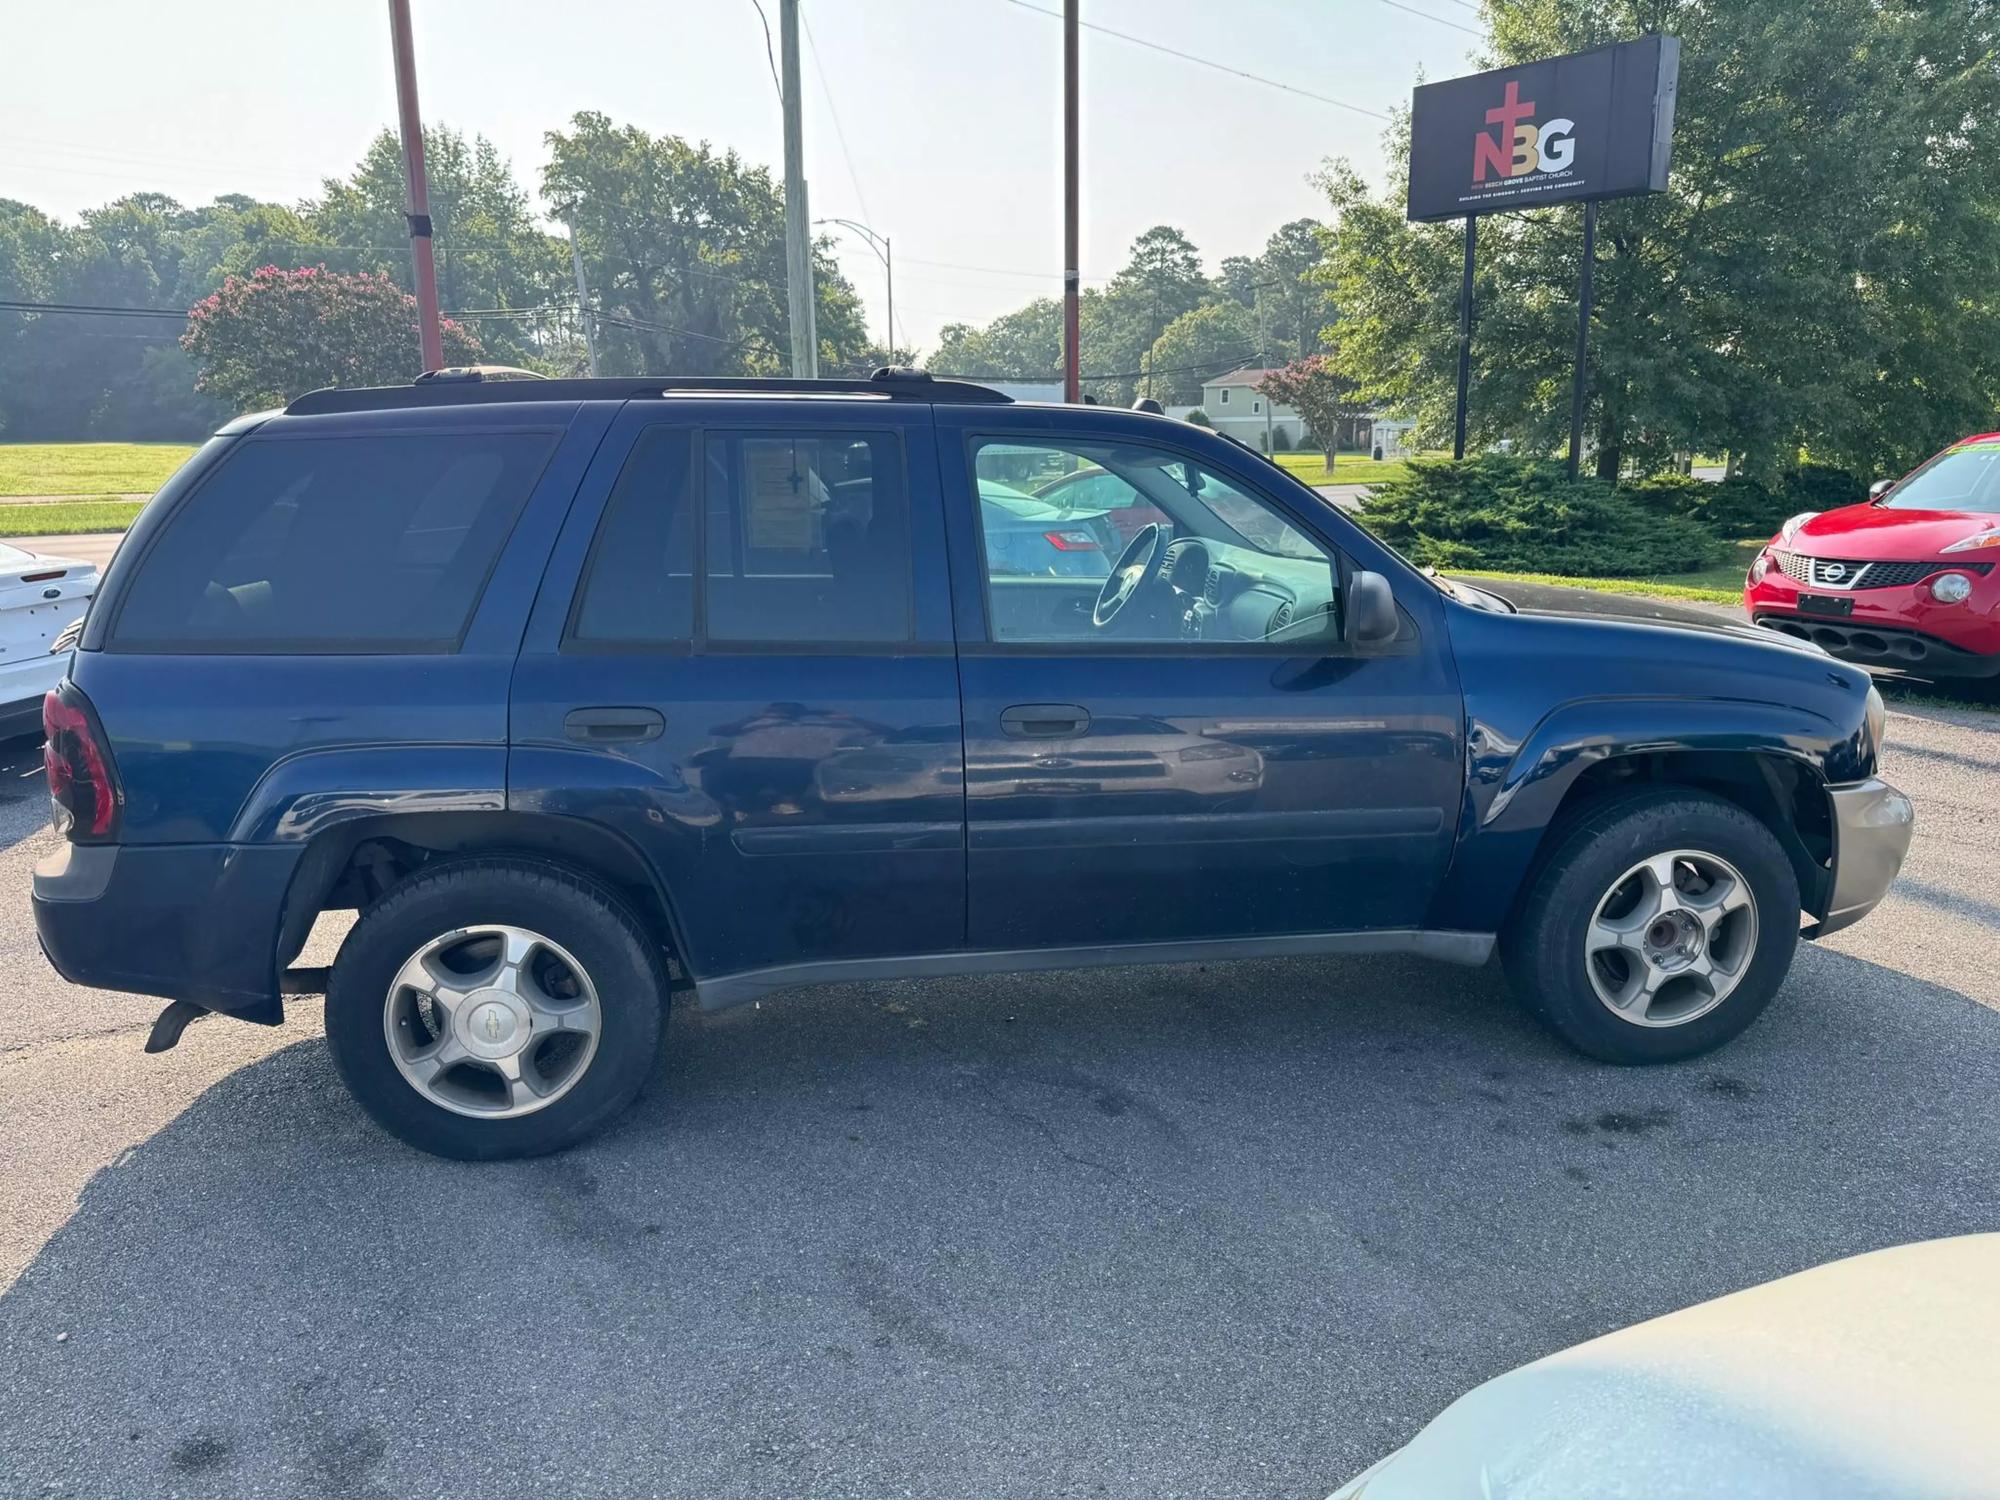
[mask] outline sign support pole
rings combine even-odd
[[[1571,480],[1578,478],[1582,449],[1582,438],[1589,379],[1589,334],[1593,303],[1597,199],[1585,200],[1580,277],[1579,313],[1571,409],[1570,440],[1567,469]]]
[[[1477,216],[1467,215],[1465,222],[1464,261],[1459,310],[1457,381],[1454,438],[1454,459],[1463,459],[1466,453],[1467,415],[1470,378],[1470,354],[1472,329]]]

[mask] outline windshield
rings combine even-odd
[[[1967,512],[1981,514],[2000,514],[2000,441],[1949,449],[1916,469],[1880,502],[1884,507]]]

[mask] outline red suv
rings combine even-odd
[[[2000,675],[2000,432],[1965,438],[1899,480],[1877,483],[1866,502],[1822,513],[1808,512],[1791,518],[1751,565],[1743,600],[1754,623],[1818,643],[1832,654],[1864,666],[1902,669],[1926,676],[1989,677]]]

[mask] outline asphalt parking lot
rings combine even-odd
[[[1319,960],[828,988],[715,1017],[676,1013],[667,1070],[637,1114],[589,1148],[544,1162],[469,1168],[420,1156],[370,1127],[342,1095],[307,1000],[278,1031],[203,1021],[167,1056],[141,1055],[148,1003],[65,987],[39,959],[25,902],[30,866],[49,843],[40,780],[19,762],[0,772],[0,878],[0,1494],[97,1496],[1322,1496],[1481,1379],[1582,1337],[1838,1256],[1919,1238],[2000,1227],[2000,967],[2000,716],[1912,708],[1892,713],[1887,772],[1918,800],[1920,835],[1898,890],[1869,922],[1805,950],[1773,1012],[1734,1047],[1688,1066],[1621,1072],[1567,1054],[1513,1011],[1496,975],[1399,960]]]

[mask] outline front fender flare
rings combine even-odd
[[[1426,924],[1497,932],[1504,924],[1565,798],[1588,768],[1620,758],[1663,755],[1776,758],[1798,766],[1824,785],[1827,756],[1846,737],[1836,724],[1808,711],[1780,704],[1668,697],[1608,696],[1571,700],[1547,714],[1524,735],[1510,736],[1503,727],[1474,718],[1468,726],[1466,803],[1461,826],[1466,830]]]

